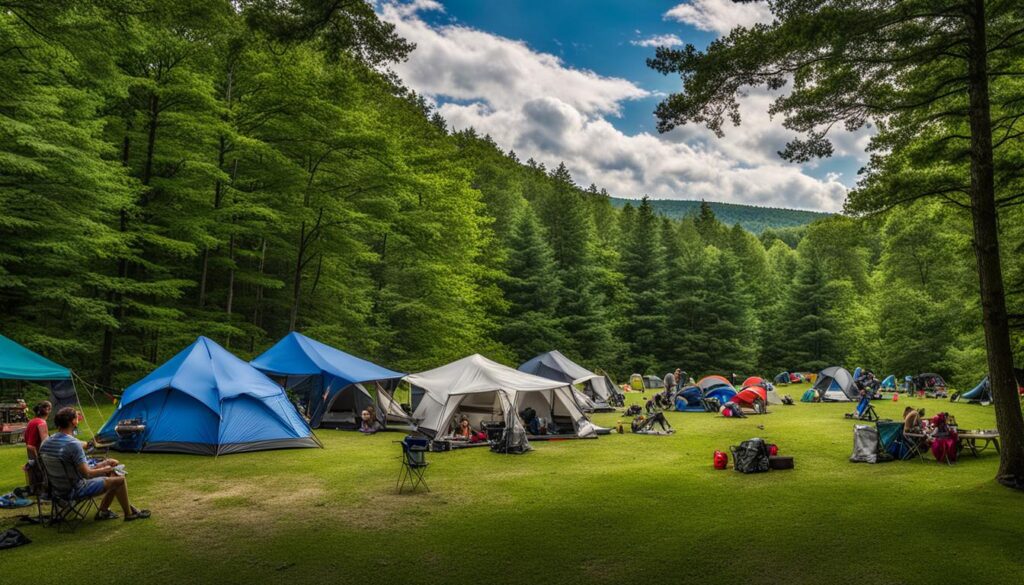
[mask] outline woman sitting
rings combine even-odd
[[[921,415],[917,410],[910,406],[905,408],[903,415],[904,421],[904,433],[922,433],[924,429],[922,428]]]
[[[460,419],[452,438],[459,441],[467,441],[471,440],[474,434],[473,430],[466,416],[462,416]]]
[[[380,422],[376,420],[371,411],[367,409],[362,411],[360,416],[361,420],[360,424],[359,431],[366,434],[373,434],[382,430],[383,428]]]

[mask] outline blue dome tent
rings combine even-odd
[[[168,452],[214,455],[263,450],[320,446],[310,428],[289,402],[283,390],[263,374],[210,339],[200,336],[196,341],[145,377],[126,389],[116,410],[98,434],[100,441],[113,442],[115,449],[127,451]]]
[[[881,383],[881,388],[885,390],[896,391],[897,385],[895,375],[888,375]]]
[[[278,382],[281,386],[297,394],[313,428],[323,427],[349,429],[358,429],[360,412],[373,404],[379,422],[385,427],[389,424],[409,425],[409,418],[390,393],[405,374],[392,371],[322,343],[297,332],[291,332],[272,347],[249,363]],[[372,384],[372,390],[368,390],[363,384]]]

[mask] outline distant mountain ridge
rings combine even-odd
[[[719,221],[730,226],[736,224],[753,233],[758,234],[768,228],[782,228],[802,226],[833,214],[829,213],[739,204],[714,202],[708,202]],[[651,199],[650,203],[656,213],[672,218],[680,218],[697,214],[702,201],[683,200]],[[641,201],[612,197],[610,202],[618,209],[629,203],[636,207]]]

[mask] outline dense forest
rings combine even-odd
[[[646,199],[617,207],[601,187],[576,185],[570,169],[554,161],[524,160],[470,129],[455,131],[386,67],[412,50],[361,1],[325,13],[322,1],[88,0],[24,4],[0,1],[0,331],[107,387],[123,387],[203,333],[248,358],[294,329],[396,369],[415,372],[477,351],[514,365],[552,347],[618,377],[680,366],[693,375],[709,372],[772,373],[841,364],[867,366],[880,373],[941,372],[963,388],[987,373],[969,213],[944,199],[923,199],[864,217],[825,216],[798,230],[766,230],[760,235],[718,217],[710,204],[683,218],[668,218]],[[1003,211],[1001,229],[1008,297],[1014,314],[1024,314],[1024,230],[1019,206]],[[1024,355],[1020,322],[1014,332],[1016,355]]]
[[[738,224],[745,229],[759,235],[767,229],[780,229],[797,228],[826,217],[827,213],[811,211],[716,202],[706,202],[719,220],[728,225]],[[685,200],[651,199],[650,204],[657,214],[676,219],[695,216],[700,212],[703,201]],[[612,197],[612,203],[617,209],[631,203],[636,204],[630,200]]]

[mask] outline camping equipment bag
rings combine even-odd
[[[773,470],[790,470],[794,469],[794,458],[789,456],[770,456],[769,461],[769,467]]]
[[[770,444],[768,445],[769,451],[769,455],[773,457],[777,455],[778,455],[779,451],[778,445],[774,444]]]
[[[856,425],[854,428],[854,444],[853,451],[849,459],[852,462],[876,463],[878,459],[879,445],[879,434],[876,428],[868,425]]]
[[[713,463],[715,470],[723,470],[727,468],[728,464],[728,454],[722,451],[717,450],[714,452]]]
[[[746,473],[756,473],[765,472],[769,470],[770,457],[768,448],[765,442],[759,438],[754,438],[747,441],[742,442],[739,446],[731,448],[734,462],[734,468],[737,472]]]

